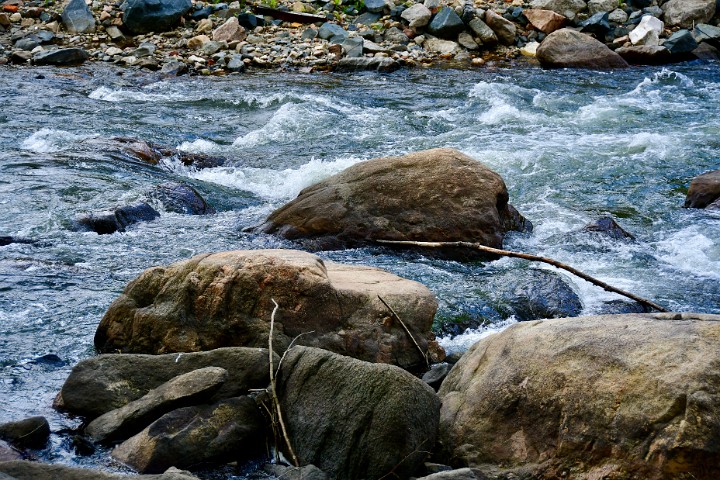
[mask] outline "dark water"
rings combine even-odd
[[[292,247],[288,242],[242,232],[309,185],[364,159],[435,147],[455,147],[492,167],[506,179],[512,203],[537,227],[531,236],[510,236],[507,248],[549,256],[678,311],[720,312],[720,214],[680,208],[691,177],[720,166],[720,65],[691,64],[608,73],[564,71],[545,72],[537,69],[454,71],[406,71],[388,75],[263,75],[163,80],[150,74],[92,68],[32,70],[0,69],[0,233],[38,241],[0,247],[0,423],[37,414],[48,416],[54,429],[76,426],[79,422],[52,412],[51,402],[74,363],[93,354],[92,336],[105,309],[131,279],[150,266],[182,260],[205,251]],[[468,265],[360,249],[322,253],[323,258],[378,266],[424,283],[438,296],[443,316],[483,306],[478,293],[492,274],[538,267],[507,259],[484,265]],[[71,229],[77,214],[105,210],[147,199],[148,189],[167,180],[190,182],[220,211],[213,216],[188,216],[166,212],[156,221],[133,226],[123,233],[101,236]],[[105,148],[104,139],[115,136],[135,137],[191,151],[222,155],[231,159],[224,167],[194,172],[169,158],[158,168],[125,161]],[[613,242],[571,233],[602,214],[611,214],[639,240],[634,243]],[[99,456],[76,458],[62,436],[53,436],[52,446],[39,455],[57,463],[113,466]],[[585,314],[599,311],[605,301],[619,298],[577,279],[566,277],[581,297]],[[443,341],[449,349],[465,348],[483,332]],[[496,318],[497,326],[514,319]]]

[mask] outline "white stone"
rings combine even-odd
[[[427,50],[439,54],[452,54],[456,53],[459,49],[458,43],[433,37],[429,37],[424,41],[423,47]]]
[[[122,54],[123,50],[117,47],[110,47],[105,50],[105,54],[111,56],[119,55]]]
[[[530,42],[520,49],[520,53],[524,56],[532,57],[536,57],[537,48],[541,45],[537,42],[533,41],[534,42]]]
[[[630,32],[629,36],[630,40],[633,45],[646,45],[650,46],[659,45],[659,37],[664,28],[664,24],[662,21],[651,15],[645,15],[635,29]]]

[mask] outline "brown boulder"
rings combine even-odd
[[[691,182],[685,201],[684,207],[689,208],[706,208],[718,199],[720,199],[720,170],[714,170],[695,177]]]
[[[515,24],[491,10],[486,10],[484,21],[495,33],[500,43],[507,46],[515,44],[517,30]]]
[[[433,149],[396,157],[379,158],[359,163],[321,182],[301,191],[297,198],[271,214],[259,230],[266,233],[273,233],[289,239],[298,240],[310,248],[331,249],[364,245],[380,239],[427,241],[469,241],[500,248],[506,230],[522,228],[527,223],[508,202],[508,194],[505,184],[500,176],[479,162],[453,149]],[[461,252],[476,257],[476,252]]]
[[[590,36],[567,28],[563,28],[552,33],[544,39],[537,51],[537,58],[544,68],[577,68],[600,69],[627,68],[628,64],[621,56],[609,49],[606,45]]]
[[[444,459],[456,466],[478,467],[484,464],[532,468],[534,478],[558,478],[562,472],[573,472],[573,478],[661,479],[674,478],[716,479],[720,474],[717,458],[720,453],[720,348],[720,316],[696,314],[623,314],[518,323],[475,344],[454,367],[439,391],[442,402],[440,432]]]
[[[292,338],[302,334],[297,343],[315,346],[372,362],[391,363],[407,368],[423,366],[425,362],[414,343],[378,297],[387,301],[414,334],[415,339],[424,351],[435,346],[430,328],[438,304],[431,292],[421,284],[401,278],[380,269],[323,262],[319,257],[302,251],[284,250],[259,250],[205,254],[169,266],[149,269],[128,285],[122,295],[112,303],[96,331],[95,344],[100,351],[156,353],[201,351],[227,346],[267,347],[273,298],[280,306],[276,316],[274,346],[279,353],[287,348]]]
[[[534,9],[527,9],[523,11],[523,13],[533,27],[546,34],[549,34],[563,27],[566,22],[566,17],[550,10]]]

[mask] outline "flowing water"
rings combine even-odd
[[[150,266],[178,261],[202,252],[236,249],[292,248],[291,242],[243,232],[243,228],[259,224],[275,208],[295,197],[300,190],[361,160],[436,147],[455,147],[488,165],[505,178],[513,205],[536,225],[532,235],[509,235],[505,247],[551,257],[677,311],[720,312],[720,213],[680,208],[691,177],[720,166],[720,65],[696,63],[669,67],[635,68],[620,72],[544,71],[534,68],[462,71],[414,70],[385,75],[305,75],[265,74],[219,78],[167,78],[98,66],[73,69],[0,69],[0,234],[34,240],[0,247],[0,423],[34,415],[47,415],[54,430],[80,424],[51,410],[52,400],[74,363],[93,354],[93,333],[106,308],[130,280]],[[494,274],[543,267],[508,258],[487,264],[464,264],[368,249],[321,252],[323,259],[377,266],[425,283],[439,299],[441,316],[483,310],[482,287]],[[219,210],[214,216],[189,216],[163,211],[159,220],[133,225],[124,233],[104,235],[74,230],[73,221],[79,214],[108,210],[143,200],[153,185],[172,180],[192,184]],[[104,146],[114,136],[133,137],[189,151],[228,157],[225,166],[195,172],[169,157],[156,167],[123,160]],[[608,213],[637,238],[636,242],[620,242],[575,233],[590,221]],[[65,437],[54,435],[50,447],[38,454],[51,462],[115,467],[101,456],[75,457]],[[563,274],[580,296],[586,314],[600,311],[605,302],[620,298],[587,283]],[[515,320],[494,314],[485,328],[442,342],[450,351],[466,348],[478,338]]]

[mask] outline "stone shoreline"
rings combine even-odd
[[[554,31],[565,26],[599,40],[631,63],[666,63],[694,58],[717,59],[720,36],[719,19],[714,8],[695,8],[692,4],[715,1],[699,0],[682,5],[680,13],[673,13],[671,6],[679,0],[619,2],[615,0],[541,0],[483,1],[458,0],[446,3],[439,0],[425,0],[423,4],[397,0],[338,0],[309,3],[271,0],[271,7],[233,2],[229,4],[184,0],[165,0],[167,4],[186,2],[169,27],[162,28],[155,11],[144,23],[132,19],[126,3],[95,0],[88,6],[81,0],[66,2],[54,0],[6,0],[0,4],[0,65],[64,65],[96,61],[178,75],[182,73],[212,75],[263,69],[301,71],[367,70],[390,71],[403,67],[450,65],[469,68],[526,57],[533,58],[541,42]],[[144,0],[132,0],[134,6]]]

